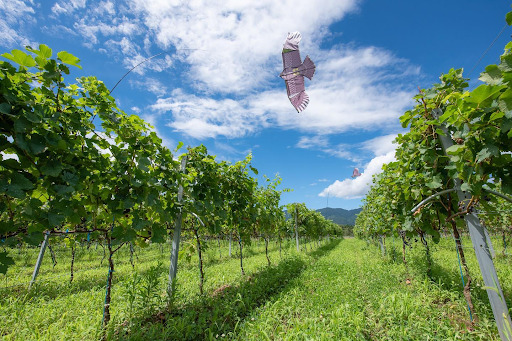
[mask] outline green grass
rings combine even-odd
[[[276,243],[271,243],[272,266],[268,267],[262,241],[244,249],[246,276],[241,276],[238,257],[227,258],[227,243],[223,243],[220,257],[216,242],[211,242],[205,253],[205,295],[199,296],[197,258],[179,264],[177,294],[171,311],[162,310],[166,303],[165,290],[169,260],[169,245],[137,249],[138,260],[134,258],[135,270],[130,263],[128,248],[122,248],[116,258],[112,305],[113,318],[107,332],[107,340],[199,340],[204,339],[255,340],[499,340],[485,291],[480,288],[482,284],[474,254],[471,249],[467,249],[467,257],[474,283],[472,292],[478,323],[471,328],[466,304],[463,298],[457,259],[452,238],[442,239],[440,245],[432,245],[433,268],[431,278],[427,276],[424,250],[419,242],[407,251],[408,267],[401,263],[401,244],[388,238],[386,258],[381,256],[378,247],[355,239],[336,240],[323,243],[312,251],[297,253],[292,242],[285,242],[281,260]],[[79,248],[76,257],[74,282],[69,284],[69,249],[60,247],[56,253],[57,265],[53,268],[49,252],[45,257],[38,282],[30,292],[25,286],[0,289],[0,335],[3,340],[92,340],[101,338],[101,322],[107,272],[106,259],[100,267],[103,250],[92,245],[89,250]],[[10,251],[18,263],[4,276],[0,276],[0,288],[29,281],[38,252],[36,248]],[[500,255],[501,250],[495,242],[497,254],[495,262],[506,297],[512,297],[511,259]],[[130,293],[134,273],[138,274],[138,290],[144,285],[149,286],[148,295]],[[151,275],[156,273],[156,283],[150,284]],[[233,242],[233,254],[238,245]],[[134,301],[130,309],[130,297]]]

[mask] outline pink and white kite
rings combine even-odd
[[[355,168],[353,171],[352,179],[353,178],[355,178],[361,176],[362,174],[360,173],[358,168]]]
[[[304,76],[311,80],[315,71],[315,65],[308,55],[302,63],[298,46],[298,45],[301,40],[301,34],[297,32],[288,33],[287,38],[283,46],[282,54],[283,62],[283,70],[279,76],[285,80],[288,96],[290,101],[297,111],[300,112],[306,108],[309,102],[309,97],[305,91],[305,87]]]

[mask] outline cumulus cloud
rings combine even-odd
[[[287,128],[320,134],[327,134],[344,132],[353,129],[360,129],[371,130],[384,129],[396,124],[396,118],[411,104],[412,90],[404,90],[392,80],[398,77],[405,79],[411,78],[407,62],[395,57],[388,52],[371,47],[363,48],[353,48],[349,46],[338,46],[326,51],[321,50],[322,54],[314,61],[317,65],[317,71],[312,81],[306,83],[306,90],[310,98],[308,109],[298,115],[291,109],[283,90],[278,89],[261,93],[251,103],[255,111],[265,112],[279,125]]]
[[[166,124],[177,131],[185,133],[192,137],[199,139],[221,135],[228,137],[241,137],[249,134],[255,131],[256,127],[260,126],[258,117],[253,115],[244,108],[244,102],[231,99],[217,100],[205,97],[198,97],[194,95],[184,93],[179,90],[174,90],[169,98],[158,99],[151,109],[162,114],[168,112],[172,112],[172,119]]]
[[[383,155],[395,150],[397,146],[393,142],[398,135],[396,134],[387,134],[389,135],[380,136],[364,142],[361,145],[362,148],[371,151],[373,154],[378,156]]]
[[[136,22],[134,22],[125,17],[118,18],[114,17],[107,22],[103,22],[98,18],[87,16],[80,19],[74,23],[73,27],[80,35],[86,39],[85,43],[87,46],[92,47],[100,42],[100,37],[102,36],[107,37],[120,35],[124,36],[121,40],[126,39],[126,36],[131,36],[139,33],[139,28]],[[120,44],[121,50],[124,54],[133,53],[132,51],[123,50],[124,44]]]
[[[156,97],[161,97],[169,93],[168,89],[167,88],[160,80],[150,77],[145,77],[141,80],[138,79],[134,80],[130,80],[130,84],[140,89],[144,89],[146,91],[153,93]]]
[[[145,24],[153,33],[159,43],[165,47],[173,46],[179,49],[199,48],[187,55],[186,60],[191,66],[190,72],[192,77],[198,81],[198,86],[203,86],[211,90],[223,93],[244,93],[267,83],[274,74],[273,65],[281,60],[279,53],[287,32],[295,30],[300,30],[305,38],[301,45],[307,47],[318,46],[323,32],[322,28],[338,20],[357,7],[357,0],[320,0],[315,2],[304,0],[286,0],[282,1],[266,0],[251,2],[234,0],[194,1],[189,2],[160,0],[134,0],[133,12],[143,14]]]
[[[384,155],[381,155],[374,158],[365,166],[363,174],[355,179],[345,179],[341,181],[337,180],[332,184],[323,190],[318,196],[324,197],[328,196],[349,199],[354,199],[363,197],[368,191],[372,182],[372,176],[381,172],[384,164],[391,162],[395,160],[395,151],[393,150]]]
[[[327,137],[323,136],[316,136],[310,137],[306,136],[302,136],[296,146],[296,147],[305,149],[318,148],[325,147],[329,144],[328,143]]]
[[[87,46],[119,60],[128,70],[161,50],[167,53],[142,64],[132,71],[145,76],[146,80],[136,79],[131,82],[158,97],[150,108],[156,124],[171,126],[174,130],[195,138],[218,137],[237,138],[253,134],[269,126],[300,131],[305,135],[295,147],[311,149],[321,147],[327,154],[360,162],[358,155],[352,155],[346,145],[328,146],[328,135],[354,130],[388,130],[396,125],[396,119],[411,102],[412,89],[405,89],[398,83],[405,84],[419,73],[419,68],[383,49],[371,46],[362,47],[351,44],[339,44],[327,49],[321,48],[322,40],[329,36],[328,26],[357,9],[360,0],[320,0],[316,2],[297,0],[248,2],[235,0],[192,1],[144,0],[107,1],[91,0],[58,0],[53,6],[53,12],[59,19],[59,31],[67,27]],[[287,32],[296,30],[302,31],[301,52],[310,55],[317,65],[317,71],[312,81],[305,81],[310,100],[307,110],[298,115],[289,103],[283,81],[277,77],[282,67],[280,51]],[[0,31],[4,20],[3,39],[18,39],[16,31],[8,31],[23,14],[35,15],[31,1],[14,0],[10,2],[0,1],[0,5],[8,9],[6,19],[0,19]],[[170,93],[155,74],[145,75],[149,70],[155,73],[172,72],[184,89]]]
[[[373,175],[381,173],[383,164],[391,162],[395,160],[395,153],[396,145],[392,142],[397,136],[397,134],[389,134],[387,135],[379,136],[369,140],[365,141],[359,145],[359,149],[370,151],[375,157],[365,165],[361,176],[354,178],[349,178],[342,180],[337,180],[322,191],[319,196],[323,197],[328,196],[332,196],[347,199],[361,198],[366,194],[370,187]]]
[[[0,17],[0,45],[11,48],[12,47],[18,47],[21,45],[28,45],[32,43],[24,32],[27,25],[35,22],[34,13],[35,15],[34,5],[32,0],[0,0],[0,13],[3,13]]]
[[[68,15],[74,12],[75,10],[82,9],[86,6],[86,1],[88,0],[67,0],[65,1],[60,1],[56,2],[52,8],[52,10],[53,14],[57,16],[63,14]]]
[[[280,84],[277,88],[239,97],[236,111],[237,115],[252,118],[244,121],[227,119],[216,123],[217,128],[211,131],[209,136],[213,138],[217,134],[229,137],[240,137],[243,132],[252,133],[270,125],[315,134],[315,136],[303,136],[296,146],[300,148],[310,148],[326,147],[327,143],[326,135],[360,129],[367,130],[384,130],[396,126],[398,116],[411,104],[412,90],[406,91],[386,77],[391,74],[396,78],[410,79],[411,75],[407,70],[407,63],[382,50],[374,48],[354,48],[339,46],[325,52],[326,56],[319,58],[317,62],[317,72],[313,80],[306,83],[310,101],[308,108],[299,115],[294,111],[287,98],[284,84]],[[181,132],[196,137],[199,125],[205,128],[220,114],[215,110],[203,110],[201,114],[188,116],[195,121],[188,124],[178,123]],[[224,109],[228,96],[218,98],[206,95],[195,95],[197,100],[203,103],[208,102],[210,108]],[[358,157],[351,154],[344,144],[323,151],[331,155],[348,158],[355,161],[361,161]],[[175,108],[168,106],[168,114],[175,116]],[[163,109],[158,102],[153,107]],[[182,114],[179,119],[184,120]]]
[[[180,96],[167,97],[166,89],[150,86],[143,88],[158,97],[151,107],[157,118],[182,133],[197,138],[222,136],[236,138],[255,133],[269,126],[300,131],[306,135],[296,146],[300,148],[310,148],[324,142],[320,137],[352,130],[387,130],[396,124],[396,119],[411,102],[412,89],[405,89],[398,83],[405,84],[418,74],[419,68],[385,50],[372,46],[362,47],[351,44],[339,44],[327,49],[321,48],[322,40],[329,36],[328,26],[357,9],[360,0],[321,0],[317,1],[297,0],[247,2],[235,0],[192,1],[144,0],[117,1],[107,0],[59,0],[53,6],[53,12],[59,19],[59,28],[68,27],[87,46],[119,60],[128,70],[139,64],[132,72],[146,76],[147,71],[166,73],[179,77],[179,85],[188,90],[180,90]],[[311,100],[307,110],[297,115],[288,100],[283,81],[277,77],[282,67],[280,51],[288,31],[300,30],[304,38],[300,45],[303,56],[308,53],[318,66],[313,81],[306,80],[306,88]],[[11,9],[6,18],[20,18],[22,13],[35,14],[30,1],[12,0],[20,6],[8,5],[6,1],[0,1],[0,5]],[[351,155],[343,144],[324,151],[330,155],[360,161],[357,156]],[[4,25],[4,37],[16,37],[16,32],[8,31],[12,25]],[[160,50],[166,53],[148,62],[143,62]],[[156,84],[156,75],[151,74],[152,84]],[[138,80],[132,84],[141,85],[146,81]]]

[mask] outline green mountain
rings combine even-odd
[[[355,225],[356,216],[361,210],[361,208],[354,209],[348,210],[341,208],[331,208],[328,207],[324,208],[315,210],[320,212],[325,218],[331,220],[336,223],[342,225]]]

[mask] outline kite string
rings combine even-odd
[[[167,53],[169,51],[164,51],[147,58],[142,61],[136,65],[134,66],[122,76],[109,92],[111,94],[122,80],[132,71],[139,66],[144,63],[154,58],[163,54]]]
[[[163,54],[167,54],[171,52],[169,51],[164,51],[149,57],[138,63],[138,64],[134,66],[122,76],[119,80],[110,91],[110,95],[111,94],[121,81],[131,72],[136,68],[150,60]],[[192,49],[185,48],[187,49],[176,49],[176,51],[183,51],[196,50],[207,51],[203,49],[190,48]]]
[[[501,30],[495,38],[481,56],[475,64],[471,70],[468,74],[468,77],[470,77],[473,72],[494,44],[499,38],[502,34],[508,25],[509,24],[505,24]]]
[[[149,57],[140,62],[134,66],[122,76],[112,88],[109,92],[110,95],[120,83],[128,74],[141,65],[152,59],[161,55],[170,53],[170,51],[164,51]],[[196,50],[207,51],[203,49],[198,49],[192,48],[194,49],[176,49],[176,51]],[[96,116],[96,114],[94,114],[91,119],[91,123],[93,122]]]

